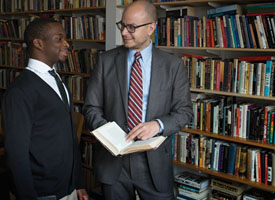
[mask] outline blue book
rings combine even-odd
[[[232,26],[232,27],[234,31],[232,31],[236,34],[234,34],[236,39],[237,48],[238,48],[242,47],[240,45],[240,41],[238,31],[236,20],[236,16],[231,16],[232,18],[231,17],[231,22],[233,22],[234,26]]]
[[[248,32],[248,35],[251,49],[252,48],[254,48],[252,37],[251,31],[249,25],[248,18],[249,17],[245,16],[246,23]]]
[[[269,96],[270,90],[270,84],[271,74],[272,62],[271,60],[267,60],[266,63],[266,70],[265,79],[265,83],[264,96]]]
[[[226,24],[225,29],[227,43],[227,47],[229,48],[233,48],[233,41],[232,43],[230,34],[229,19],[228,21],[229,16],[227,15],[225,15],[224,17],[225,21],[224,19],[224,24]]]
[[[234,48],[238,48],[236,36],[237,35],[239,34],[236,34],[235,29],[235,16],[230,16],[232,29],[234,44],[235,44]]]
[[[154,33],[154,45],[157,46],[158,46],[158,25],[156,22],[156,27]]]
[[[227,169],[227,173],[232,174],[234,174],[235,161],[236,149],[236,144],[232,143],[233,144],[230,144],[229,148],[228,163]]]

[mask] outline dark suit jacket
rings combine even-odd
[[[153,48],[152,53],[152,67],[146,121],[150,121],[158,118],[163,122],[164,126],[163,136],[170,136],[183,128],[190,120],[192,116],[192,110],[187,73],[183,64],[182,60],[175,56]],[[116,121],[123,130],[127,133],[127,113],[128,99],[127,60],[128,50],[124,47],[120,47],[113,50],[108,51],[100,55],[97,64],[94,69],[90,80],[84,107],[85,115],[90,131],[110,121]],[[172,186],[173,176],[173,169],[171,152],[172,148],[170,137],[156,150],[147,151],[147,155],[150,171],[156,188],[160,191],[164,192],[170,190]],[[115,182],[120,174],[122,167],[122,161],[121,157],[113,157],[101,144],[96,144],[94,150],[94,163],[95,173],[100,182],[111,184]]]
[[[5,145],[8,161],[16,188],[19,199],[34,199],[38,196],[56,195],[58,199],[72,192],[77,187],[82,187],[79,178],[81,177],[80,172],[80,159],[77,144],[77,139],[71,111],[66,108],[65,105],[53,89],[39,77],[34,73],[25,69],[9,88],[5,96],[2,106],[4,131],[6,135]],[[71,101],[71,110],[73,104]]]

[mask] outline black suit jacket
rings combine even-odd
[[[175,56],[153,48],[152,51],[152,64],[149,94],[146,117],[146,121],[150,121],[156,119],[160,119],[164,125],[163,136],[169,136],[178,131],[186,125],[190,120],[192,116],[192,109],[187,74],[184,66],[182,60]],[[108,51],[99,56],[99,59],[94,69],[90,80],[84,107],[85,116],[90,130],[96,129],[107,122],[116,121],[123,130],[127,133],[127,113],[128,99],[127,60],[128,50],[124,47],[120,47],[113,50]],[[171,191],[173,179],[173,169],[171,152],[172,148],[171,139],[172,138],[168,137],[164,143],[156,150],[151,151],[147,151],[147,156],[150,170],[155,187],[160,191]],[[95,173],[99,181],[108,184],[113,184],[119,177],[122,167],[122,161],[121,157],[113,157],[101,144],[96,144],[94,150],[94,163]]]
[[[16,80],[15,80],[6,93],[2,106],[3,116],[3,127],[6,135],[5,146],[8,161],[16,188],[19,199],[34,199],[38,196],[56,195],[58,199],[72,192],[73,189],[82,187],[80,177],[81,177],[80,158],[78,150],[77,139],[72,116],[72,100],[70,110],[67,109],[65,105],[53,89],[39,77],[34,73],[28,70],[24,70]]]

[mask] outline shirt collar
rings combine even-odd
[[[150,43],[147,47],[140,51],[143,62],[144,61],[149,60],[147,59],[151,56],[152,50],[152,41],[150,41]],[[133,49],[129,49],[128,59],[129,58],[134,58],[134,55],[137,51]]]
[[[54,69],[56,72],[56,68],[55,65],[52,67],[51,67],[44,63],[38,60],[31,58],[30,58],[28,62],[28,68],[38,72],[41,73],[49,73],[47,72]]]

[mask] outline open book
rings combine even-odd
[[[136,152],[145,151],[155,149],[166,139],[166,137],[160,136],[151,138],[147,140],[141,141],[131,141],[127,142],[125,138],[127,134],[115,123],[117,122],[108,122],[102,126],[90,132],[105,146],[106,150],[107,149],[114,155],[116,156]]]

